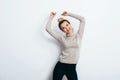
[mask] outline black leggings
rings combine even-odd
[[[73,64],[61,63],[59,60],[55,66],[54,70],[53,71],[53,80],[62,80],[64,74],[65,74],[68,80],[78,80],[76,69],[76,64]]]

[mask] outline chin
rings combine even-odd
[[[69,30],[68,34],[72,33],[70,32]]]

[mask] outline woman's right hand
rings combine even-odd
[[[53,18],[56,14],[56,12],[51,12],[50,14],[50,18],[51,16]]]
[[[60,15],[64,16],[68,16],[70,14],[66,11],[65,11]]]

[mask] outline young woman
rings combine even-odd
[[[63,75],[67,75],[65,76],[69,79],[67,80],[78,80],[78,78],[76,70],[76,65],[78,62],[80,53],[79,55],[79,53],[80,49],[79,51],[81,44],[81,42],[83,35],[85,24],[85,18],[82,16],[75,14],[64,11],[61,15],[64,16],[69,16],[75,18],[80,21],[79,29],[78,30],[76,34],[74,33],[73,28],[71,24],[68,20],[61,18],[58,19],[59,24],[58,25],[60,30],[62,30],[65,34],[65,36],[62,35],[58,33],[51,29],[51,25],[52,21],[56,14],[55,12],[51,12],[50,17],[47,23],[46,27],[46,31],[58,41],[61,43],[63,48],[59,57],[59,59],[55,66],[53,73],[53,80],[62,80]]]

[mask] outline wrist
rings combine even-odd
[[[50,16],[51,19],[55,17],[54,16]]]
[[[69,12],[68,15],[69,16],[72,14]]]

